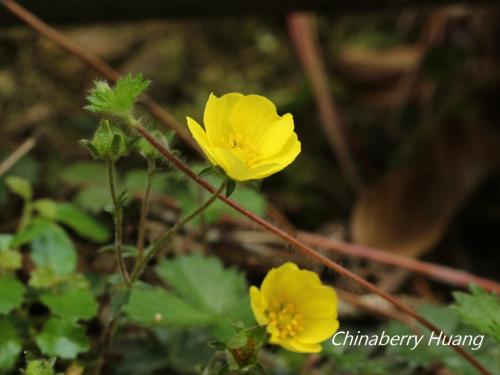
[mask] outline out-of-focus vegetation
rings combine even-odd
[[[321,128],[313,93],[296,56],[283,18],[257,17],[170,20],[120,24],[64,26],[63,33],[122,72],[140,73],[154,83],[147,92],[182,122],[187,114],[200,120],[209,93],[243,92],[265,94],[276,103],[280,113],[293,113],[303,152],[288,169],[259,184],[239,186],[232,197],[255,213],[291,230],[299,228],[340,240],[351,240],[406,256],[418,257],[499,281],[497,234],[500,223],[499,133],[498,122],[500,16],[498,6],[454,6],[340,15],[318,15],[316,19],[320,44],[332,94],[344,124],[350,152],[364,183],[357,191],[340,168]],[[212,362],[212,372],[224,370],[225,362],[252,334],[241,328],[253,323],[247,293],[249,285],[259,284],[268,269],[291,259],[320,273],[326,281],[391,313],[395,312],[371,294],[362,295],[359,286],[314,264],[253,226],[220,201],[176,235],[157,256],[134,291],[122,290],[113,252],[112,206],[105,165],[94,160],[78,141],[92,136],[100,120],[83,110],[96,74],[74,57],[68,55],[26,27],[0,29],[0,164],[27,138],[35,139],[35,146],[0,177],[0,373],[13,374],[24,368],[27,375],[92,374],[102,358],[106,360],[103,374],[197,374]],[[500,373],[498,296],[473,288],[470,294],[456,290],[405,270],[326,253],[340,263],[415,306],[423,315],[450,334],[487,334],[484,344],[472,354],[494,373]],[[333,347],[327,340],[322,355],[301,355],[266,346],[258,359],[270,374],[475,374],[475,370],[450,349],[421,346],[415,352],[403,347]],[[154,241],[180,217],[184,217],[210,196],[165,161],[157,161],[157,172],[152,178],[150,214],[146,223],[146,241]],[[147,179],[147,162],[136,152],[117,162],[116,188],[123,195],[125,254],[128,266],[136,255],[137,225]],[[344,330],[406,334],[411,331],[400,323],[349,304],[340,294],[339,319]],[[164,136],[173,151],[199,173],[207,166],[199,155],[170,133]],[[120,315],[112,345],[106,346],[106,330],[111,320]],[[145,112],[139,112],[145,123],[166,130]],[[212,174],[206,178],[216,187],[221,180]]]

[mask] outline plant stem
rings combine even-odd
[[[156,164],[154,159],[149,159],[148,164],[147,183],[142,203],[140,218],[139,227],[137,246],[138,254],[137,258],[137,262],[141,261],[144,255],[145,230],[146,224],[146,220],[149,209],[150,199],[150,195],[153,177],[156,169]]]
[[[275,235],[291,245],[305,255],[343,276],[357,283],[366,289],[380,296],[398,309],[414,319],[432,331],[438,334],[443,333],[443,337],[449,337],[442,330],[417,312],[411,307],[402,302],[397,298],[381,289],[375,285],[330,259],[326,257],[290,234],[251,212],[234,201],[220,194],[216,194],[214,187],[196,173],[161,144],[143,127],[139,125],[135,129],[172,164],[181,171],[196,182],[205,189],[217,195],[219,199],[264,229]],[[451,348],[464,358],[482,374],[487,375],[491,374],[477,359],[459,345],[452,345]]]
[[[132,285],[139,278],[147,264],[158,252],[161,248],[171,237],[175,233],[187,223],[201,214],[215,201],[225,188],[226,184],[225,180],[218,189],[213,192],[211,197],[201,205],[188,215],[179,221],[163,234],[158,241],[153,244],[142,259],[138,261],[131,277]]]
[[[107,165],[108,177],[110,193],[111,195],[114,208],[113,212],[115,228],[115,250],[116,260],[119,267],[120,272],[122,276],[123,280],[127,286],[131,286],[130,277],[127,271],[123,256],[122,245],[123,247],[122,234],[122,218],[123,216],[121,204],[118,199],[116,192],[115,175],[115,161],[110,159],[106,163]]]

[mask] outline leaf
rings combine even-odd
[[[100,223],[77,207],[69,203],[58,204],[57,216],[56,220],[68,226],[81,236],[97,243],[103,243],[109,240],[110,236],[109,230],[104,224]]]
[[[90,348],[90,341],[86,335],[83,327],[74,322],[60,318],[52,317],[45,324],[42,331],[36,336],[35,340],[37,345],[44,355],[57,356],[66,359],[73,359],[80,353],[87,352]]]
[[[66,275],[74,272],[76,268],[77,256],[74,245],[64,230],[58,225],[50,221],[43,219],[39,219],[33,224],[37,227],[36,233],[31,244],[31,255],[34,262],[38,267],[50,267],[57,275]]]
[[[88,211],[96,214],[103,210],[105,210],[109,207],[111,207],[111,200],[108,189],[104,187],[98,186],[90,186],[80,190],[76,196],[74,201],[80,206]]]
[[[478,287],[471,287],[471,294],[460,292],[453,293],[456,302],[453,306],[453,310],[457,311],[462,321],[474,327],[483,333],[492,337],[498,342],[500,342],[500,297],[495,294],[490,294]]]
[[[10,191],[22,197],[26,201],[31,200],[33,192],[30,182],[22,178],[15,176],[10,176],[6,178],[6,183]]]
[[[0,314],[8,314],[13,310],[18,308],[22,305],[24,296],[26,289],[24,285],[18,280],[12,276],[4,276],[0,278]]]
[[[0,370],[8,370],[12,368],[15,364],[19,355],[22,350],[21,342],[17,332],[15,328],[12,324],[8,319],[4,317],[0,317]]]
[[[87,320],[96,316],[98,308],[98,305],[95,298],[92,294],[89,289],[73,286],[75,285],[68,284],[60,288],[55,288],[42,294],[40,297],[40,301],[50,309],[54,314],[67,319],[76,321],[80,319]]]
[[[95,185],[106,187],[107,183],[107,173],[106,168],[103,164],[95,162],[83,162],[73,164],[69,167],[63,170],[59,177],[64,182],[67,184],[72,185],[86,186]]]
[[[22,255],[17,251],[12,250],[8,250],[6,251],[0,251],[0,269],[9,270],[16,270],[22,267]]]
[[[198,309],[172,294],[161,288],[154,288],[146,286],[137,286],[132,290],[129,301],[125,309],[126,313],[130,319],[136,322],[149,327],[158,326],[200,326],[210,324],[214,319],[214,315]]]
[[[129,74],[119,79],[114,87],[110,87],[108,83],[104,81],[96,81],[94,87],[87,98],[89,104],[84,108],[90,111],[96,113],[113,114],[111,115],[123,116],[131,112],[138,96],[147,89],[151,82],[143,79],[141,73],[133,77]]]
[[[32,361],[28,361],[28,362],[25,372],[26,375],[54,375],[53,366],[54,365],[53,361],[39,360],[30,360]]]
[[[228,179],[227,182],[225,195],[227,196],[225,197],[229,197],[232,195],[236,188],[236,183],[234,180],[230,179]]]
[[[0,234],[0,252],[9,250],[13,239],[15,237],[11,234]]]

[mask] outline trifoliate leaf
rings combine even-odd
[[[26,201],[31,200],[33,192],[30,182],[20,177],[14,176],[10,176],[6,178],[6,183],[10,191],[22,197]]]
[[[200,326],[207,325],[213,322],[215,316],[209,312],[198,309],[171,293],[161,288],[154,288],[146,286],[136,286],[132,291],[130,298],[125,310],[129,318],[134,321],[149,327],[160,326]]]
[[[26,290],[25,286],[18,280],[13,276],[6,276],[8,275],[0,277],[0,314],[8,314],[13,310],[18,308],[22,305],[23,301],[24,294]]]
[[[15,328],[12,324],[8,319],[4,317],[0,317],[0,370],[8,370],[12,368],[15,364],[20,353],[22,349],[21,341]]]
[[[31,255],[35,264],[40,267],[50,267],[57,275],[66,275],[72,273],[76,269],[77,257],[74,245],[64,230],[58,225],[48,220],[42,219],[38,219],[32,224],[38,229],[34,230],[36,234],[32,240],[31,245]]]
[[[45,324],[42,331],[36,336],[35,340],[37,345],[44,355],[57,356],[66,359],[73,359],[80,353],[84,353],[90,349],[90,341],[86,335],[83,327],[72,321],[54,317],[51,317]]]
[[[71,320],[77,320],[81,319],[85,320],[93,318],[96,314],[98,309],[98,305],[95,298],[90,291],[91,290],[68,284],[58,288],[54,288],[43,293],[40,298],[40,301],[45,305],[56,315]]]
[[[483,333],[492,337],[500,343],[500,297],[494,293],[490,294],[478,287],[473,286],[471,289],[471,294],[460,292],[453,293],[456,301],[455,305],[452,306],[458,313],[462,321],[474,327]]]
[[[34,206],[42,216],[59,222],[73,229],[76,233],[85,238],[97,243],[102,243],[109,240],[110,234],[108,228],[80,209],[76,206],[70,203],[60,203],[47,199],[43,199],[35,201]]]
[[[144,80],[141,74],[133,77],[129,74],[119,79],[113,88],[106,81],[96,81],[93,89],[91,89],[90,94],[87,98],[89,103],[85,108],[91,112],[119,116],[124,116],[130,114],[139,95],[145,91],[149,85],[151,81]]]

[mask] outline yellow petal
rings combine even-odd
[[[339,323],[336,317],[332,317],[325,319],[306,319],[303,323],[303,331],[298,334],[295,338],[299,341],[308,344],[319,343],[324,341],[331,337],[339,328]]]
[[[260,137],[261,138],[255,140],[258,151],[262,158],[269,158],[281,152],[285,144],[290,138],[294,129],[294,125],[293,116],[290,114],[285,114],[275,122],[264,128]]]
[[[192,135],[207,157],[212,164],[217,165],[212,153],[210,145],[205,132],[203,129],[196,121],[189,117],[186,117],[187,121],[188,127]]]
[[[282,339],[278,336],[271,336],[269,342],[273,344],[279,345],[288,350],[293,352],[302,353],[317,353],[322,350],[322,346],[317,343],[309,344],[311,343],[304,343],[299,341],[295,339]]]
[[[286,289],[283,279],[292,274],[292,275],[299,270],[298,266],[295,263],[287,262],[279,267],[271,269],[265,277],[261,286],[261,291],[264,297],[268,302],[281,297],[284,297],[284,289]]]
[[[283,169],[294,161],[301,151],[301,144],[298,140],[297,134],[293,132],[284,145],[276,154],[270,157],[263,159],[259,160],[258,162],[253,164],[254,167],[258,167],[269,164],[276,164],[280,166],[278,170],[273,173]],[[261,178],[268,177],[266,176],[260,177]]]
[[[259,325],[263,325],[268,324],[269,320],[265,314],[266,308],[267,310],[267,305],[266,301],[262,298],[260,290],[256,286],[251,286],[250,290],[250,294],[251,306],[253,313]]]
[[[224,95],[219,98],[212,93],[210,95],[205,108],[204,115],[204,123],[208,138],[213,146],[222,147],[224,140],[226,140],[229,132],[231,131],[230,120],[232,114],[235,106],[243,97],[243,95],[238,93],[229,93]]]
[[[269,126],[279,120],[280,118],[277,113],[275,105],[268,99],[262,96],[256,95],[247,95],[237,102],[232,112],[230,121],[232,129],[236,133],[240,133],[249,144],[255,144]]]

